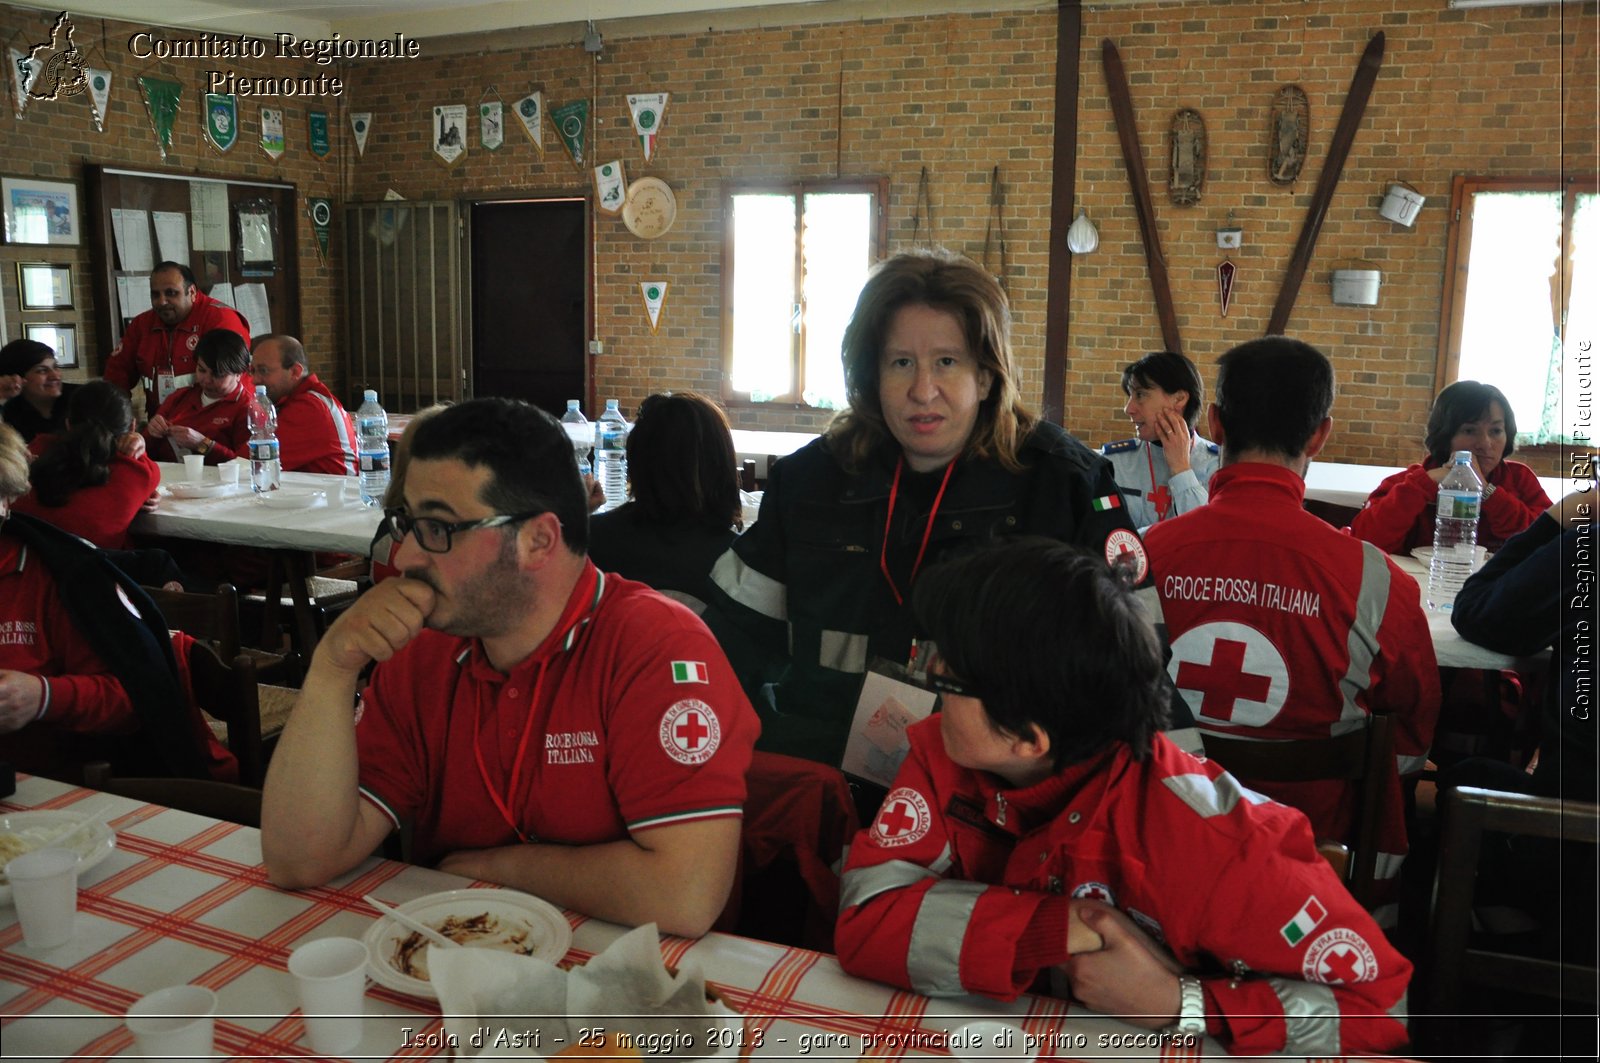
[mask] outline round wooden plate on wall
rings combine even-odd
[[[631,183],[621,212],[623,221],[630,232],[642,239],[654,239],[669,230],[675,221],[677,210],[676,198],[670,187],[658,177],[642,177]]]

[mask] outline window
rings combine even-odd
[[[725,399],[755,403],[784,402],[839,409],[846,404],[840,352],[842,336],[868,272],[886,242],[884,179],[739,186],[725,195],[723,360]]]
[[[1441,335],[1439,387],[1460,379],[1475,379],[1501,388],[1517,416],[1519,445],[1590,442],[1593,434],[1590,386],[1600,284],[1600,198],[1594,176],[1583,180],[1455,178]]]

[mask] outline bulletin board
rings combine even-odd
[[[99,336],[107,337],[106,354],[114,347],[133,318],[150,308],[148,276],[154,264],[167,260],[185,263],[194,273],[200,290],[233,306],[247,317],[253,336],[278,333],[301,335],[297,237],[298,195],[295,185],[92,165],[86,168],[95,311]]]

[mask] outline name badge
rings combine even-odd
[[[162,403],[177,390],[176,376],[172,373],[157,374],[156,382],[157,405]]]
[[[857,703],[840,768],[847,774],[887,787],[891,786],[902,762],[909,751],[909,740],[904,733],[908,727],[930,715],[937,699],[936,693],[917,683],[920,674],[880,658],[869,665]]]

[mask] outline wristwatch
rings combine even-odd
[[[1199,979],[1187,976],[1179,976],[1180,1006],[1177,1022],[1166,1031],[1169,1035],[1191,1037],[1204,1036],[1206,1029],[1203,988]]]

